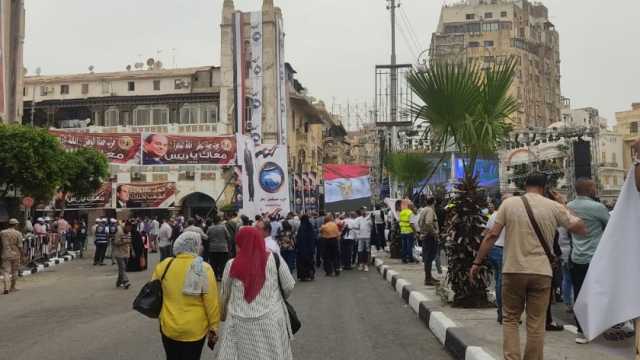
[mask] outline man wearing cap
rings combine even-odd
[[[15,229],[19,222],[13,218],[9,220],[9,228],[2,231],[0,231],[0,238],[2,249],[1,261],[2,263],[2,272],[4,279],[4,294],[8,294],[10,292],[17,291],[16,287],[16,283],[18,275],[18,271],[22,254],[23,242],[23,237],[21,233]]]

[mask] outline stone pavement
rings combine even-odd
[[[421,311],[432,314],[441,312],[445,315],[444,321],[446,328],[436,331],[445,331],[448,343],[450,332],[455,343],[452,348],[447,344],[447,349],[451,352],[456,352],[455,347],[461,348],[462,354],[454,357],[464,359],[464,349],[470,347],[480,347],[491,356],[496,359],[502,359],[502,326],[496,322],[496,309],[463,309],[453,308],[443,303],[441,296],[437,294],[434,287],[427,287],[423,285],[424,273],[422,264],[402,264],[400,260],[389,258],[389,254],[385,252],[374,253],[375,262],[379,269],[383,268],[387,274],[387,280],[391,282],[392,274],[394,279],[392,285],[400,295],[404,292],[405,301],[409,302],[409,293],[413,302],[419,300]],[[579,345],[575,343],[575,326],[567,326],[565,331],[559,332],[547,332],[545,339],[545,359],[560,360],[574,359],[585,360],[607,359],[611,360],[624,359],[633,359],[633,338],[618,342],[605,341],[602,337],[587,345]],[[563,324],[574,325],[573,320],[564,310],[564,305],[554,305],[553,314],[556,321]],[[526,336],[525,327],[521,326],[521,343],[524,348]],[[445,342],[444,332],[441,341]],[[434,325],[429,323],[427,314],[427,325]],[[429,326],[433,333],[433,326]],[[467,350],[467,360],[469,355]]]

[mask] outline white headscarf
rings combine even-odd
[[[192,254],[196,256],[189,269],[186,274],[182,292],[186,295],[199,296],[208,292],[208,278],[207,273],[204,267],[203,259],[199,256],[201,243],[200,236],[199,234],[191,231],[186,231],[179,236],[174,243],[173,248],[173,253],[176,255],[183,253]]]

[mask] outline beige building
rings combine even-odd
[[[117,72],[38,76],[27,76],[23,91],[26,112],[22,118],[23,123],[42,127],[104,133],[137,133],[148,132],[202,136],[235,134],[233,76],[232,39],[229,20],[234,12],[233,1],[227,0],[223,3],[221,66],[205,66],[188,68],[166,69],[152,59],[144,66],[122,66],[128,70]],[[211,207],[219,197],[221,204],[230,203],[234,187],[226,185],[233,171],[214,165],[166,165],[150,166],[111,165],[111,174],[118,183],[176,181],[176,207],[185,210],[196,206],[202,208]],[[323,103],[308,96],[306,90],[295,77],[295,71],[291,65],[285,64],[289,97],[287,122],[289,162],[290,169],[322,174],[322,163],[325,156],[324,131],[334,125],[333,117],[326,111]],[[274,44],[263,48],[265,64],[263,130],[264,143],[274,143],[276,138],[275,55],[274,46],[275,30],[273,24],[281,12],[273,6],[273,1],[264,0],[262,9],[265,44]]]
[[[640,137],[640,133],[639,129],[640,125],[640,103],[633,103],[630,110],[622,111],[616,113],[616,129],[618,133],[622,135],[624,144],[623,153],[623,163],[625,172],[629,171],[633,162],[631,151],[631,144]]]
[[[23,48],[25,33],[25,13],[23,0],[0,0],[0,50],[1,54],[0,61],[2,65],[0,72],[0,123],[20,123],[23,113],[22,95],[24,73],[23,58]]]
[[[438,27],[432,38],[430,53],[432,59],[471,59],[483,64],[492,64],[510,56],[516,57],[519,63],[517,74],[511,89],[511,94],[520,100],[520,109],[513,117],[514,125],[518,128],[546,128],[551,124],[561,120],[561,106],[559,35],[549,18],[548,9],[539,2],[532,3],[526,0],[467,0],[451,5],[446,5],[442,8]]]

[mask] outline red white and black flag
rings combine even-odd
[[[366,165],[348,165],[326,164],[324,168],[325,208],[328,211],[336,211],[355,210],[371,204],[371,194],[369,167]]]

